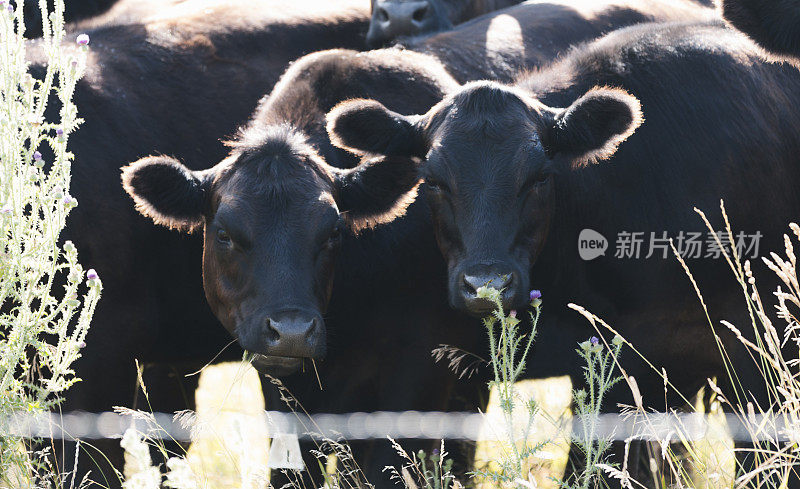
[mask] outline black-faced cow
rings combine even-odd
[[[611,0],[591,1],[550,0],[546,1],[531,1],[491,13],[447,31],[433,36],[411,39],[404,43],[405,48],[436,56],[459,82],[475,80],[476,76],[497,81],[511,82],[523,71],[537,68],[547,64],[573,45],[599,37],[618,28],[646,22],[705,20],[718,18],[717,12],[689,0]]]
[[[460,27],[465,27],[461,44],[449,44],[449,51],[458,56],[461,47],[469,51],[485,39],[474,27],[484,30],[486,25],[491,25],[495,32],[494,46],[489,46],[485,57],[492,56],[491,50],[497,50],[504,43],[519,43],[514,37],[525,31],[524,42],[529,48],[547,50],[549,43],[565,44],[558,39],[561,34],[568,36],[588,21],[605,32],[633,22],[620,23],[631,11],[658,17],[669,16],[675,20],[691,20],[697,15],[691,9],[712,7],[712,0],[678,0],[673,2],[651,1],[627,1],[607,2],[529,0],[520,5],[520,0],[372,0],[372,17],[367,37],[368,46],[376,47],[398,41],[411,47],[432,33],[449,30],[467,20],[474,19]],[[518,21],[517,27],[507,20],[510,16]],[[573,13],[572,22],[566,22],[569,12]],[[539,40],[527,37],[529,32]],[[634,22],[643,22],[648,19],[639,19]]]
[[[541,288],[549,299],[535,351],[530,357],[528,372],[536,376],[562,373],[581,375],[577,362],[566,360],[573,344],[591,333],[586,324],[565,306],[570,300],[586,306],[615,325],[653,364],[668,368],[671,382],[687,391],[724,372],[713,335],[680,265],[668,254],[641,245],[636,255],[613,248],[625,236],[679,238],[705,229],[691,208],[713,210],[723,198],[737,228],[762,235],[761,251],[783,247],[777,238],[800,210],[800,196],[793,190],[800,173],[797,162],[800,116],[792,103],[800,93],[800,78],[795,67],[764,62],[750,40],[718,23],[648,24],[620,30],[574,50],[549,67],[523,77],[514,86],[490,82],[469,83],[422,115],[403,116],[370,99],[346,102],[330,113],[329,130],[334,143],[360,154],[426,158],[419,171],[433,212],[436,237],[448,264],[450,304],[459,310],[482,316],[489,305],[475,294],[478,286],[489,283],[503,288],[508,308],[524,308],[530,287]],[[704,252],[704,258],[688,261],[714,317],[744,319],[739,284],[730,279],[726,262]],[[646,400],[664,399],[659,381],[644,364],[632,358],[622,364],[637,378]],[[578,254],[579,235],[589,228],[612,242],[610,252],[586,261]],[[758,388],[740,354],[732,335],[722,335],[747,387]]]
[[[371,0],[372,16],[366,42],[372,47],[379,47],[387,44],[399,38],[433,33],[450,29],[454,26],[468,20],[490,12],[520,3],[523,0]]]

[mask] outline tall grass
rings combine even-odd
[[[763,264],[776,275],[782,284],[772,294],[772,305],[759,289],[753,271],[753,264],[739,256],[728,216],[722,201],[720,207],[727,234],[720,237],[702,211],[695,209],[715,238],[732,273],[741,290],[743,303],[748,307],[749,324],[737,325],[721,320],[722,330],[712,322],[706,301],[689,267],[673,246],[673,252],[691,281],[717,345],[731,389],[725,393],[714,379],[706,379],[711,395],[712,415],[715,404],[734,414],[746,431],[746,439],[736,450],[738,457],[733,466],[733,474],[727,474],[722,466],[709,467],[708,440],[690,440],[686,427],[678,426],[673,434],[680,442],[674,443],[667,439],[657,442],[649,454],[651,470],[647,480],[637,480],[628,471],[627,443],[625,468],[602,467],[607,474],[619,480],[623,487],[681,488],[698,487],[784,489],[800,485],[800,345],[800,325],[797,312],[800,307],[800,290],[794,246],[800,239],[800,226],[794,223],[789,225],[792,235],[784,234],[784,257],[774,253],[762,259]],[[721,336],[725,328],[733,333],[752,361],[750,365],[734,364]],[[646,431],[651,422],[651,413],[645,408],[634,379],[627,379],[634,395],[635,405],[630,407],[628,414],[640,418]],[[767,398],[754,395],[752,390],[760,387],[742,385],[736,372],[746,368],[756,369]],[[617,334],[613,327],[574,303],[572,308],[583,314],[594,326]],[[685,393],[680,393],[669,381],[668,372],[651,364],[628,342],[624,341],[663,378],[665,388],[673,389],[691,406]],[[694,408],[696,414],[707,414],[699,401]],[[713,431],[716,422],[711,416],[707,422]],[[710,454],[712,459],[726,457],[718,452]]]
[[[69,195],[72,156],[67,149],[69,138],[81,122],[72,98],[76,84],[83,72],[87,38],[80,39],[83,49],[64,48],[64,0],[55,0],[55,11],[48,15],[45,2],[41,1],[44,37],[39,42],[48,62],[44,79],[36,80],[28,73],[22,2],[16,2],[16,9],[4,0],[0,0],[0,305],[0,454],[0,487],[57,487],[75,483],[64,468],[54,467],[45,450],[32,441],[11,434],[8,418],[17,413],[43,413],[59,404],[65,391],[79,379],[71,366],[79,357],[102,287],[99,277],[92,269],[85,273],[78,261],[78,252],[72,242],[58,243],[68,215],[78,202]],[[44,115],[50,95],[56,95],[61,107],[56,120],[45,120]]]

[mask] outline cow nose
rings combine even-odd
[[[374,21],[368,34],[368,40],[374,46],[400,36],[417,34],[423,30],[432,12],[428,0],[403,1],[393,0],[378,1],[375,6]]]
[[[319,315],[311,314],[296,310],[290,310],[277,313],[267,318],[265,332],[268,354],[276,356],[317,358],[324,355],[325,341],[324,323]]]
[[[484,286],[493,288],[498,290],[502,290],[506,288],[511,284],[512,278],[512,274],[500,275],[483,274],[475,275],[464,274],[463,279],[466,292],[473,295],[476,295],[479,288]]]
[[[495,306],[490,300],[478,297],[478,289],[482,287],[490,287],[502,291],[502,298],[504,306],[508,306],[513,300],[516,277],[513,272],[504,270],[494,266],[481,266],[468,271],[461,276],[461,295],[466,311],[474,315],[484,316],[490,313]]]

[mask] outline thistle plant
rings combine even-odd
[[[528,475],[524,469],[529,459],[542,448],[542,443],[529,446],[529,440],[538,408],[534,399],[527,399],[518,393],[514,385],[525,371],[525,360],[532,347],[541,310],[541,293],[535,290],[530,293],[532,312],[529,313],[531,329],[527,333],[522,330],[522,322],[517,316],[517,312],[513,310],[506,314],[502,302],[502,292],[496,289],[484,286],[477,289],[477,296],[493,303],[495,307],[491,315],[483,320],[488,336],[493,379],[489,383],[490,391],[496,388],[503,420],[504,436],[510,451],[497,461],[500,470],[478,470],[472,474],[487,479],[498,485],[516,485],[520,481],[527,481]],[[523,406],[524,416],[523,425],[519,434],[515,420],[515,408],[518,404]]]
[[[16,2],[16,8],[4,0],[0,0],[0,304],[0,420],[19,412],[41,413],[59,404],[64,392],[79,379],[71,366],[79,357],[102,287],[99,276],[94,270],[84,271],[78,262],[78,251],[70,241],[59,243],[69,212],[77,206],[77,200],[69,194],[72,156],[67,149],[69,138],[81,122],[72,99],[76,84],[82,75],[88,38],[82,38],[78,48],[64,47],[64,0],[55,0],[55,10],[48,16],[46,1],[41,1],[44,36],[38,43],[47,60],[47,70],[42,79],[33,79],[27,65],[22,2]],[[34,455],[32,442],[9,434],[8,426],[0,426],[0,486],[29,487],[44,485],[43,479],[58,480],[52,473],[45,475],[40,457]],[[48,102],[54,96],[60,104],[57,120],[47,121],[44,116]]]
[[[612,440],[608,438],[598,438],[597,433],[597,423],[600,415],[604,397],[623,377],[615,374],[615,369],[624,340],[619,336],[615,336],[608,347],[604,347],[599,338],[594,336],[581,343],[576,351],[585,362],[584,371],[585,383],[588,389],[583,388],[573,391],[576,415],[581,424],[580,432],[573,438],[573,442],[580,450],[584,456],[584,468],[576,475],[574,484],[563,484],[563,487],[586,489],[600,485],[600,466],[611,446]]]

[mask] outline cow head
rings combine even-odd
[[[409,159],[372,159],[349,171],[332,168],[323,161],[300,133],[286,125],[246,130],[234,144],[230,156],[209,170],[191,171],[175,159],[161,156],[146,157],[122,169],[123,187],[134,200],[139,211],[157,224],[186,231],[202,227],[204,233],[203,278],[206,297],[216,316],[244,349],[256,354],[254,365],[263,371],[281,375],[295,371],[305,358],[318,359],[326,354],[326,333],[322,316],[331,294],[335,256],[342,240],[342,236],[396,217],[413,198],[418,180],[415,163]],[[401,187],[406,197],[394,195],[393,189]]]
[[[640,106],[636,98],[618,89],[596,88],[583,95],[566,108],[550,108],[521,90],[490,82],[476,82],[447,97],[424,115],[404,116],[390,111],[375,101],[359,100],[342,103],[329,114],[328,129],[335,144],[359,153],[424,157],[425,161],[420,170],[434,217],[434,227],[438,244],[448,263],[450,303],[454,308],[478,315],[485,315],[492,305],[477,296],[477,289],[484,284],[504,291],[504,304],[510,308],[521,308],[528,302],[529,270],[543,246],[555,209],[555,181],[560,174],[611,156],[619,143],[632,134],[641,122]]]
[[[468,0],[372,0],[372,16],[367,36],[367,42],[370,47],[375,48],[383,46],[400,37],[405,37],[447,30],[453,27],[454,21],[466,7]]]

